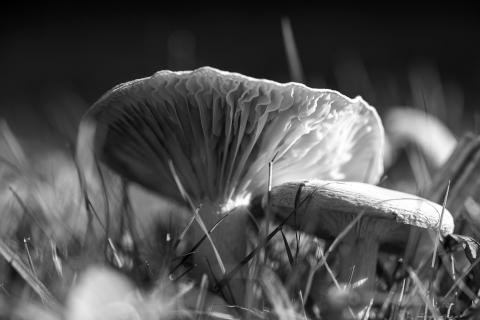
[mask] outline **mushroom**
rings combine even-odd
[[[438,230],[444,235],[451,234],[454,228],[453,218],[449,211],[445,209],[442,216],[442,206],[413,195],[391,190],[368,184],[358,182],[336,181],[316,181],[303,183],[295,182],[286,183],[273,188],[271,194],[271,210],[275,217],[286,219],[294,209],[298,190],[301,186],[301,191],[297,200],[296,216],[288,220],[287,224],[298,230],[308,233],[323,239],[331,239],[340,235],[352,221],[362,214],[358,221],[341,240],[340,251],[339,282],[348,283],[352,274],[352,268],[355,267],[352,279],[352,284],[365,278],[364,288],[373,296],[378,251],[381,245],[392,248],[405,246],[410,229],[415,228]]]
[[[432,182],[424,194],[425,198],[435,202],[442,202],[446,195],[446,186],[451,182],[450,189],[449,189],[447,206],[454,216],[455,226],[455,234],[460,234],[464,236],[471,236],[478,239],[480,235],[480,212],[478,203],[480,203],[480,136],[471,133],[467,133],[460,138],[455,148],[450,157],[432,178]],[[416,245],[416,251],[411,251],[411,255],[404,258],[413,265],[418,265],[431,245],[431,241],[427,234],[411,233],[411,242]],[[456,259],[457,267],[460,263],[460,259]]]
[[[149,77],[118,85],[98,100],[85,115],[81,124],[77,143],[78,157],[88,159],[96,158],[123,176],[159,194],[183,205],[187,205],[186,197],[208,230],[226,216],[210,235],[225,267],[219,262],[211,244],[206,241],[196,250],[194,278],[206,272],[218,279],[235,266],[245,254],[245,232],[248,218],[246,206],[251,198],[267,192],[269,164],[274,159],[273,186],[294,180],[319,178],[337,180],[350,180],[376,183],[382,173],[383,128],[376,111],[359,97],[350,99],[335,91],[309,88],[299,83],[280,84],[272,81],[256,79],[207,67],[180,72],[160,71]],[[205,230],[197,226],[193,230],[193,243],[205,234]],[[238,290],[237,301],[241,301],[244,279],[235,279]]]
[[[433,115],[429,114],[422,110],[404,107],[396,107],[389,110],[383,120],[385,124],[388,140],[387,138],[385,157],[385,166],[388,167],[394,163],[399,150],[407,144],[411,143],[419,148],[425,158],[434,169],[440,168],[448,159],[454,150],[457,143],[456,138],[446,125]]]

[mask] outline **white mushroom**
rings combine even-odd
[[[275,158],[273,186],[294,180],[319,178],[337,180],[352,180],[376,183],[382,173],[383,128],[375,109],[369,106],[360,98],[350,99],[333,90],[312,89],[297,83],[280,84],[272,81],[257,79],[205,67],[192,71],[179,72],[161,71],[150,77],[118,85],[96,102],[83,119],[78,138],[78,150],[91,150],[95,155],[78,154],[80,158],[97,158],[122,175],[174,201],[187,204],[178,187],[179,182],[209,229],[222,217],[229,214],[210,235],[228,271],[235,267],[245,253],[245,233],[247,222],[245,206],[250,198],[267,192],[268,163]],[[214,276],[221,279],[223,273],[214,256],[212,246],[204,242],[196,255],[197,272],[210,274],[208,260]],[[198,228],[194,228],[194,241],[199,239],[204,233]],[[245,280],[235,278],[240,294]],[[173,165],[179,181],[175,181],[169,162]],[[90,123],[95,129],[93,134],[87,129]]]
[[[358,182],[334,181],[317,181],[307,182],[302,187],[295,214],[286,223],[296,229],[324,239],[333,239],[340,235],[353,220],[362,215],[360,219],[341,241],[339,281],[346,283],[350,280],[353,265],[355,266],[352,283],[366,278],[365,287],[373,297],[378,249],[381,244],[392,247],[405,246],[410,229],[416,228],[437,230],[439,228],[442,235],[452,234],[454,227],[453,217],[446,208],[442,215],[442,206],[417,196]],[[301,182],[283,184],[272,189],[271,198],[271,206],[273,214],[277,217],[285,219],[289,216],[295,207],[295,201]]]
[[[418,109],[397,107],[389,110],[383,120],[384,122],[388,139],[386,144],[385,161],[386,168],[393,162],[399,149],[409,143],[411,143],[419,148],[425,158],[434,168],[438,168],[446,162],[452,153],[457,143],[457,140],[450,130],[440,120],[424,111]]]

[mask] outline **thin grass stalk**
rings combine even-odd
[[[427,290],[423,285],[418,277],[418,276],[412,268],[408,267],[407,266],[407,270],[408,272],[410,277],[418,289],[419,290],[419,294],[424,303],[434,318],[436,320],[441,320],[443,319],[438,313],[432,302],[429,298],[427,291]],[[426,313],[423,314],[426,315]]]
[[[24,280],[33,290],[40,298],[43,303],[54,311],[59,311],[63,309],[60,304],[54,296],[50,292],[47,288],[25,265],[20,256],[13,251],[4,241],[0,239],[0,254]]]
[[[207,292],[208,284],[208,278],[206,274],[205,273],[202,277],[200,286],[200,290],[196,303],[196,309],[195,307],[196,312],[199,312],[196,317],[195,319],[198,320],[202,320],[203,318],[202,316],[205,310],[205,304]]]
[[[286,53],[287,57],[290,74],[292,81],[302,83],[304,82],[303,68],[302,67],[294,37],[294,36],[290,20],[288,17],[283,17],[281,21],[282,33]]]

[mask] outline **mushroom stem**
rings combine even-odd
[[[354,284],[366,278],[365,283],[360,285],[365,291],[367,299],[367,303],[374,295],[375,289],[376,267],[379,245],[377,241],[372,237],[367,237],[359,238],[355,236],[346,236],[343,240],[339,248],[340,259],[341,263],[339,267],[339,275],[338,282]]]
[[[220,212],[220,206],[207,202],[200,208],[199,213],[207,229],[210,230],[215,226],[213,230],[210,234],[213,244],[218,253],[227,273],[237,266],[237,265],[245,255],[246,247],[246,232],[247,218],[246,209],[242,207],[235,208],[224,214],[228,216],[222,219],[223,216]],[[194,260],[196,265],[192,272],[195,279],[200,279],[203,274],[214,277],[210,284],[212,287],[225,276],[214,250],[211,242],[205,239],[195,252]],[[227,287],[223,289],[223,296],[231,303],[242,303],[244,297],[245,285],[241,271],[240,273],[230,280]],[[206,234],[197,222],[193,227],[193,243],[195,244]],[[216,225],[220,219],[223,220]]]

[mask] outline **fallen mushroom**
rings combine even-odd
[[[480,195],[479,191],[480,185],[479,180],[480,168],[480,136],[470,133],[466,133],[460,140],[456,148],[449,159],[433,178],[431,185],[425,196],[434,201],[442,202],[445,192],[445,186],[451,181],[448,206],[455,216],[456,221],[460,222],[456,226],[456,233],[478,237],[480,234],[480,216],[474,214],[480,210],[473,209],[480,200]],[[477,227],[477,231],[473,230]]]
[[[440,203],[444,200],[446,191],[446,186],[450,183],[447,206],[454,216],[455,226],[455,233],[476,238],[480,238],[480,181],[479,177],[480,173],[480,136],[470,133],[466,133],[459,141],[455,149],[449,158],[433,177],[432,182],[429,187],[425,192],[425,197],[432,201]],[[410,236],[411,250],[406,251],[405,260],[410,262],[413,265],[418,265],[423,258],[425,253],[429,250],[432,244],[432,238],[427,235],[414,232]],[[456,263],[459,265],[459,258]]]
[[[405,108],[397,107],[390,110],[383,119],[385,126],[388,139],[386,145],[385,160],[385,166],[389,167],[394,161],[400,148],[404,147],[406,144],[411,143],[418,147],[427,161],[435,169],[439,168],[448,160],[458,142],[452,132],[438,119],[422,110],[411,108]]]
[[[442,235],[453,233],[454,225],[452,215],[445,209],[442,216],[442,206],[416,196],[358,182],[322,181],[315,182],[295,183],[285,183],[272,189],[271,198],[271,210],[276,217],[285,219],[290,215],[295,205],[295,201],[298,190],[302,186],[300,196],[297,200],[299,204],[296,209],[295,218],[291,217],[286,223],[294,228],[324,239],[332,239],[340,235],[352,221],[362,215],[358,222],[341,240],[341,245],[339,249],[340,258],[339,281],[346,283],[350,281],[355,282],[366,279],[364,287],[373,296],[378,251],[380,245],[391,247],[403,247],[408,239],[408,232],[413,228],[431,229],[435,230],[439,229]],[[352,267],[355,268],[352,276]]]
[[[280,84],[272,81],[257,79],[205,67],[192,71],[179,72],[161,71],[150,77],[118,85],[97,101],[83,118],[79,132],[77,148],[79,159],[99,159],[120,174],[174,201],[187,205],[186,196],[209,230],[221,218],[226,216],[210,235],[227,270],[235,267],[245,252],[247,217],[246,207],[250,198],[267,192],[269,162],[274,160],[273,186],[292,180],[320,178],[336,180],[350,180],[376,183],[382,173],[383,128],[375,109],[369,106],[360,98],[350,99],[333,90],[312,89],[297,83]],[[197,273],[212,273],[218,280],[224,273],[221,263],[216,260],[212,246],[205,241],[196,252]],[[206,232],[196,226],[194,230],[193,244]],[[237,280],[240,294],[245,279]]]

